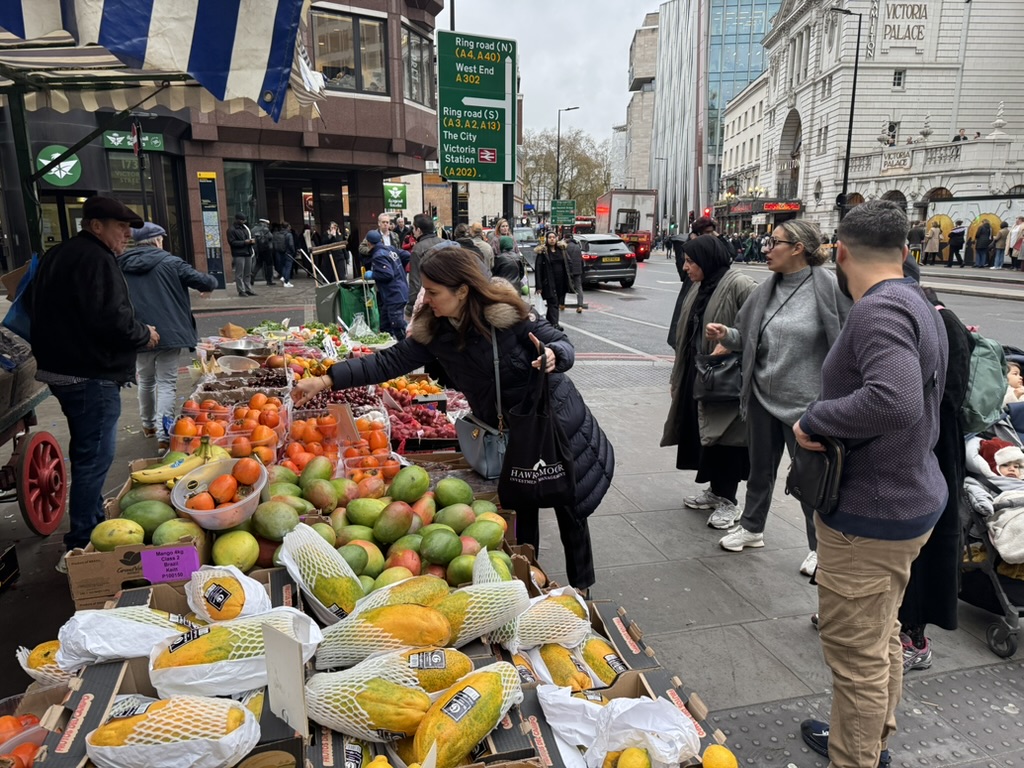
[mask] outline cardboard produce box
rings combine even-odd
[[[172,584],[164,583],[124,590],[117,598],[116,607],[147,605],[152,609],[166,611],[173,614],[184,615],[191,611],[185,593],[185,581]],[[254,569],[246,575],[264,585],[270,597],[272,607],[293,607],[299,609],[299,589],[283,567],[266,569]]]
[[[596,600],[588,603],[593,629],[606,638],[615,649],[620,657],[631,670],[647,670],[661,667],[653,651],[643,640],[643,633],[639,626],[628,617],[626,610],[612,601]]]
[[[63,704],[50,708],[41,724],[52,731],[44,741],[45,757],[36,760],[36,765],[42,768],[82,768],[90,764],[86,751],[86,736],[104,723],[118,695],[134,694],[159,698],[149,679],[147,658],[138,658],[120,662],[111,662],[85,667],[80,678],[71,683],[77,687]],[[304,744],[294,731],[269,710],[269,697],[265,697],[260,722],[261,736],[257,746],[236,765],[266,766],[264,753],[273,753],[278,760],[268,763],[278,768],[304,768]]]

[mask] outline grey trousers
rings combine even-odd
[[[747,481],[745,503],[740,525],[749,532],[760,533],[764,531],[771,504],[779,466],[784,450],[792,457],[796,443],[791,424],[786,424],[770,414],[752,392],[750,398],[746,417],[750,471]],[[808,506],[801,504],[805,518],[805,526],[809,550],[816,551],[817,545],[814,523],[814,510]]]
[[[236,289],[241,295],[252,291],[252,269],[253,257],[233,257],[232,264],[235,279]]]
[[[573,290],[576,294],[577,306],[582,307],[585,302],[582,284],[582,275],[572,276]]]

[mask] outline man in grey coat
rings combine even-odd
[[[569,274],[574,292],[576,296],[576,310],[577,314],[582,313],[585,305],[582,282],[583,261],[581,248],[579,244],[571,234],[566,238],[566,256],[569,268]]]
[[[252,291],[252,273],[256,241],[247,225],[247,217],[242,213],[237,213],[232,227],[228,229],[227,236],[232,256],[232,267],[235,279],[236,288],[239,296],[253,296],[257,295]]]

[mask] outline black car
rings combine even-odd
[[[539,245],[539,240],[533,228],[531,227],[515,227],[512,234],[521,255],[530,270],[534,270],[535,255],[534,249]]]
[[[625,288],[633,287],[637,272],[637,263],[636,256],[619,236],[612,234],[599,235],[595,234],[588,235],[578,234],[575,239],[581,247],[583,262],[582,280],[584,284],[617,281]]]

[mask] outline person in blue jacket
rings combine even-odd
[[[176,387],[181,349],[193,349],[197,341],[196,323],[191,311],[189,288],[206,295],[217,287],[217,278],[197,271],[180,258],[162,249],[166,230],[158,224],[147,222],[141,227],[130,230],[135,245],[117,259],[128,285],[130,298],[138,319],[157,328],[161,339],[153,349],[138,353],[136,363],[140,414],[144,436],[158,438],[158,449],[164,452],[169,446],[168,425],[173,422],[176,411]]]
[[[409,297],[409,288],[406,270],[410,256],[409,252],[384,243],[380,231],[372,230],[366,236],[371,248],[371,268],[373,278],[376,284],[380,305],[380,317],[381,331],[389,333],[398,340],[404,339],[406,332],[405,308]]]

